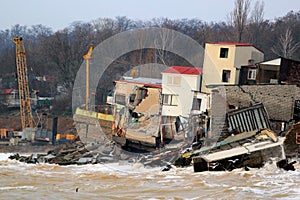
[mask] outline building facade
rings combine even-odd
[[[179,66],[171,66],[162,72],[162,95],[163,100],[162,115],[165,116],[178,116],[189,117],[194,104],[194,108],[200,111],[206,111],[206,106],[205,99],[203,99],[200,93],[202,69],[200,68],[189,67]]]
[[[256,81],[259,84],[294,84],[298,86],[300,86],[300,61],[298,61],[281,57],[274,59],[265,61],[257,64],[258,68],[257,74]]]
[[[212,87],[215,85],[233,85],[239,83],[239,78],[241,66],[249,65],[263,61],[264,57],[264,53],[255,47],[251,44],[245,43],[221,42],[216,43],[206,43],[204,60],[203,69],[202,85],[201,92],[210,92]]]

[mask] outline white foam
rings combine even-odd
[[[5,187],[0,187],[0,190],[14,190],[18,189],[29,190],[33,190],[37,189],[33,186],[7,186]]]
[[[9,159],[7,158],[13,154],[7,153],[0,153],[0,161],[3,161]]]

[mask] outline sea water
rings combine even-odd
[[[106,164],[97,164],[60,166],[53,164],[28,164],[8,159],[10,154],[0,154],[0,199],[91,199],[149,199],[153,200],[158,199],[265,199],[300,199],[300,171],[285,171],[277,168],[274,162],[267,163],[262,169],[251,169],[248,172],[243,169],[239,169],[229,172],[208,172],[194,173],[192,167],[182,168],[173,167],[170,171],[163,172],[160,167],[145,167],[140,164],[135,164],[122,162]]]

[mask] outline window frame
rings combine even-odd
[[[221,47],[220,49],[220,53],[219,57],[222,58],[228,58],[229,52],[229,48],[227,48]]]
[[[223,70],[222,73],[222,82],[227,83],[231,82],[230,81],[231,70]]]
[[[201,106],[202,100],[201,98],[194,97],[193,100],[192,106],[192,110],[195,110],[200,111],[201,110]]]
[[[249,69],[247,75],[247,80],[256,80],[257,73],[256,69]]]
[[[171,75],[167,76],[167,85],[174,86],[180,86],[181,84],[181,76],[169,76]]]
[[[179,95],[171,94],[163,94],[162,100],[162,104],[168,106],[178,106],[178,104],[174,102],[175,100],[174,96],[175,97]],[[167,100],[166,98],[167,96]]]

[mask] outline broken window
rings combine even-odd
[[[168,76],[167,82],[168,80],[167,84],[170,85],[180,85],[181,83],[181,77],[179,76]]]
[[[256,69],[249,69],[248,74],[248,80],[256,80]]]
[[[200,110],[201,103],[201,99],[199,99],[195,97],[194,97],[192,106],[192,110]]]
[[[228,48],[221,48],[220,51],[220,58],[228,58],[228,54],[229,50]]]
[[[163,94],[163,105],[173,105],[173,106],[177,105],[177,99],[176,95],[170,94]]]
[[[134,103],[136,96],[136,94],[130,94],[129,98],[129,102],[132,103]]]
[[[229,70],[223,70],[222,77],[222,82],[230,82],[230,75],[231,71]]]
[[[125,105],[126,104],[125,101],[125,96],[123,95],[115,95],[115,102],[118,104]]]

